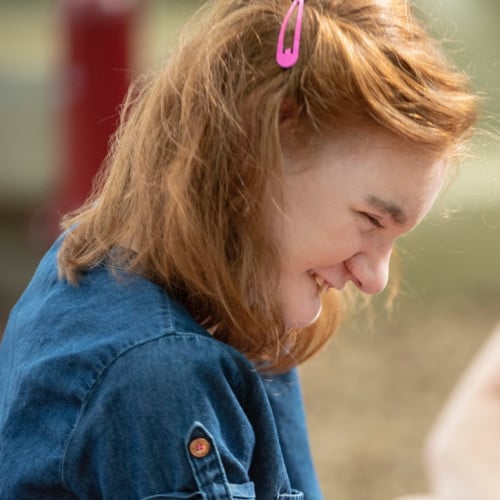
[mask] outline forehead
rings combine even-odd
[[[435,200],[444,183],[447,170],[444,156],[423,146],[400,137],[379,125],[371,124],[355,124],[329,131],[328,135],[316,140],[316,145],[311,155],[309,166],[313,169],[318,168],[323,170],[317,182],[329,185],[332,192],[337,196],[349,195],[353,199],[361,199],[369,205],[390,215],[393,220],[400,224],[410,223],[421,218],[423,213],[427,211]]]
[[[360,186],[367,187],[371,186],[394,191],[400,189],[407,195],[413,185],[442,183],[447,170],[444,152],[436,152],[423,145],[411,141],[396,134],[373,121],[366,118],[354,116],[338,119],[335,127],[331,127],[321,133],[312,134],[305,145],[292,139],[282,143],[285,173],[294,173],[308,171],[314,177],[318,177],[311,171],[325,169],[323,181],[330,177],[340,186],[346,188],[353,182]]]

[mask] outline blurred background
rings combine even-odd
[[[323,352],[301,368],[314,456],[326,499],[357,500],[386,500],[401,494],[427,491],[421,453],[425,436],[454,383],[500,317],[500,148],[494,136],[482,134],[475,141],[472,158],[463,163],[456,179],[426,221],[400,243],[404,279],[401,293],[390,315],[382,310],[371,323],[363,313],[349,322]],[[87,173],[74,173],[84,161],[94,158],[104,130],[112,130],[116,124],[116,94],[132,77],[152,66],[160,65],[183,24],[202,2],[198,0],[102,0],[105,18],[114,20],[103,32],[95,31],[89,41],[81,27],[88,21],[97,31],[100,19],[84,20],[82,12],[67,5],[85,5],[85,1],[38,0],[0,0],[0,335],[10,309],[26,284],[55,230],[58,214],[68,209],[80,192]],[[500,108],[500,41],[496,24],[500,16],[500,3],[495,0],[421,0],[414,5],[460,67],[471,73],[476,89],[485,96],[482,127],[494,133]],[[102,85],[100,96],[108,96],[111,107],[103,117],[88,116],[82,123],[77,110],[90,110],[80,94],[85,86],[85,78],[75,61],[93,51],[103,56],[110,49],[121,56],[108,77],[115,83]],[[77,131],[92,128],[94,148],[79,144]],[[88,71],[103,72],[99,62]]]

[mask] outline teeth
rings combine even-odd
[[[316,282],[319,288],[321,293],[325,292],[328,290],[329,286],[329,284],[320,276],[315,273],[312,273],[312,276]]]
[[[325,280],[316,274],[315,273],[314,278],[317,284],[320,288],[325,284]]]

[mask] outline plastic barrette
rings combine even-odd
[[[301,34],[303,14],[304,4],[305,0],[293,0],[292,4],[284,18],[280,31],[278,40],[276,56],[276,60],[279,66],[283,68],[289,68],[295,65],[299,58]],[[296,20],[292,47],[285,48],[285,36],[287,27],[291,17],[296,9],[298,9]]]

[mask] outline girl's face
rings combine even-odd
[[[328,286],[340,290],[350,281],[364,293],[377,295],[387,285],[390,259],[395,240],[415,227],[429,211],[445,181],[445,163],[439,155],[431,153],[377,125],[363,124],[337,130],[315,147],[310,147],[307,153],[299,153],[292,147],[283,146],[283,157],[285,172],[282,210],[277,209],[272,221],[273,232],[277,235],[281,258],[281,271],[279,289],[283,318],[287,328],[305,326],[312,323],[321,311],[320,295]]]

